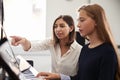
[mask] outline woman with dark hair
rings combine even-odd
[[[117,75],[120,72],[120,54],[118,51],[117,45],[116,45],[113,37],[108,23],[106,18],[104,10],[100,5],[96,4],[91,4],[87,5],[83,5],[83,6],[79,8],[78,13],[79,11],[78,25],[79,31],[81,35],[81,36],[86,37],[89,39],[89,43],[83,46],[82,50],[81,51],[78,63],[79,65],[78,71],[76,76],[71,76],[71,80],[117,80],[115,79],[120,80],[118,77],[120,77],[120,75]],[[42,73],[37,76],[42,76],[46,75],[45,78],[48,79],[55,79],[60,80],[58,79],[65,80],[70,80],[70,77],[64,75],[62,76],[58,74],[52,73]],[[116,78],[116,74],[117,76]]]
[[[25,38],[20,37],[16,36],[11,36],[12,40],[11,43],[12,45],[16,46],[20,44],[21,44],[24,50],[27,51],[35,51],[50,50],[51,54],[52,64],[52,68],[51,72],[57,73],[61,73],[67,75],[73,76],[77,74],[78,64],[78,60],[82,46],[77,43],[75,39],[75,29],[74,22],[71,16],[67,15],[63,15],[59,16],[54,22],[53,27],[53,39],[44,40],[42,43],[41,41],[39,42],[33,43],[29,41]]]

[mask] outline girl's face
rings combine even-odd
[[[95,26],[96,24],[94,20],[90,17],[88,16],[85,10],[81,10],[79,14],[78,23],[78,25],[77,25],[79,29],[79,31],[82,37],[83,36],[84,37],[89,36],[93,34],[94,34],[94,33],[96,30]]]
[[[55,24],[54,26],[54,30],[55,34],[58,38],[58,39],[62,40],[60,39],[65,39],[69,37],[69,33],[72,31],[72,27],[71,29],[68,24],[62,19],[58,19]]]

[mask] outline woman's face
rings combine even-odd
[[[79,29],[79,31],[82,37],[83,36],[84,37],[92,35],[96,30],[95,27],[96,23],[95,22],[92,18],[88,16],[85,10],[81,10],[79,14],[78,23],[78,25],[77,25]]]
[[[55,24],[54,26],[54,30],[55,34],[58,38],[58,39],[62,40],[60,39],[65,39],[69,37],[69,34],[72,30],[66,22],[62,19],[58,19]]]

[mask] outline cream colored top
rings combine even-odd
[[[33,51],[46,50],[50,50],[51,53],[52,65],[51,64],[52,68],[51,66],[52,70],[51,71],[55,73],[61,73],[67,75],[73,76],[76,75],[78,67],[77,64],[78,66],[78,60],[81,50],[82,46],[80,45],[75,41],[71,44],[70,49],[62,56],[61,57],[61,52],[59,44],[58,43],[55,47],[53,44],[51,39],[49,39],[44,41],[33,43],[31,43],[31,47],[29,51]]]

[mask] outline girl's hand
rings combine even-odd
[[[41,73],[38,73],[37,77],[44,76],[44,79],[47,80],[60,80],[61,79],[59,74],[55,73],[43,72],[39,72]]]

